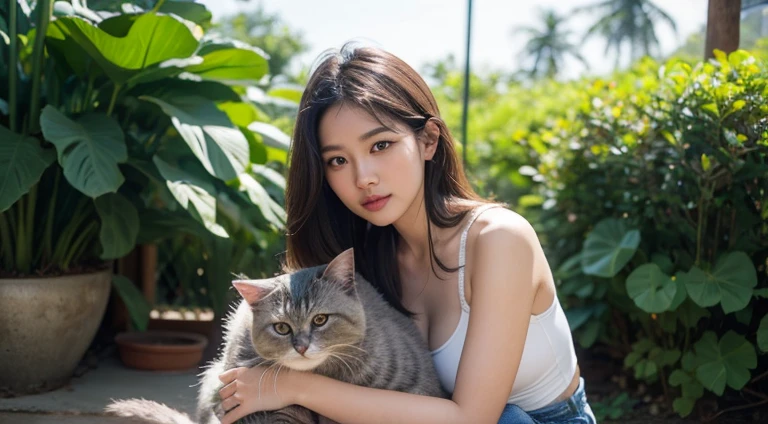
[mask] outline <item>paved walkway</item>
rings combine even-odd
[[[110,418],[103,415],[103,409],[112,399],[143,398],[157,401],[189,414],[194,414],[197,388],[193,387],[197,381],[196,370],[181,372],[152,372],[135,370],[124,367],[116,357],[110,357],[99,362],[98,367],[71,381],[69,385],[57,390],[45,393],[14,398],[0,399],[0,424],[51,424],[55,423],[70,424],[94,424],[101,423],[110,424],[127,423],[132,421],[116,418]]]

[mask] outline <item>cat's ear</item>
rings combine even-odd
[[[354,249],[350,248],[340,254],[330,262],[324,271],[322,277],[328,280],[337,282],[341,284],[348,290],[354,290],[355,284]]]
[[[235,288],[246,301],[248,304],[252,305],[271,293],[275,288],[274,280],[268,279],[264,279],[262,280],[233,280],[232,283]]]

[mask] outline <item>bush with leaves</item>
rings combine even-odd
[[[768,283],[768,69],[747,52],[739,51],[693,66],[675,59],[662,66],[648,59],[640,62],[630,71],[616,75],[610,80],[600,79],[571,83],[573,98],[561,113],[523,131],[517,141],[528,148],[542,205],[539,227],[557,275],[560,296],[567,297],[569,321],[581,346],[604,344],[632,370],[636,379],[659,384],[671,406],[682,416],[689,415],[706,390],[721,397],[727,388],[742,391],[746,401],[764,402],[768,358],[757,353],[768,351],[768,315],[765,311]]]
[[[284,178],[268,164],[284,164],[289,137],[270,123],[278,106],[298,95],[290,90],[266,92],[257,86],[269,70],[264,52],[242,42],[204,33],[199,24],[211,19],[203,5],[185,1],[161,0],[148,12],[127,4],[122,13],[96,12],[76,2],[40,0],[31,9],[26,0],[16,0],[0,5],[0,251],[0,267],[5,275],[47,275],[72,272],[125,255],[138,244],[155,242],[184,232],[204,241],[209,256],[217,260],[215,282],[207,290],[218,313],[224,310],[232,265],[242,258],[263,255],[271,244],[280,244],[276,235],[285,222],[281,202]],[[132,284],[117,276],[116,287],[124,295]]]

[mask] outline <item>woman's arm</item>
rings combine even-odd
[[[510,394],[521,358],[536,289],[533,275],[535,252],[539,247],[535,232],[523,218],[509,211],[495,214],[480,232],[473,248],[472,303],[468,332],[460,362],[453,398],[449,400],[385,390],[361,387],[318,375],[293,372],[263,378],[263,385],[260,392],[255,388],[264,370],[250,369],[232,370],[222,375],[222,382],[229,383],[221,392],[225,410],[240,404],[221,421],[226,424],[254,411],[274,409],[291,404],[299,404],[340,423],[496,423]]]

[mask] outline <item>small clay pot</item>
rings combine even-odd
[[[127,332],[116,334],[115,341],[118,346],[120,358],[126,366],[137,369],[163,371],[186,370],[196,367],[202,359],[202,355],[207,343],[207,338],[198,334],[181,332],[153,331],[140,332]]]

